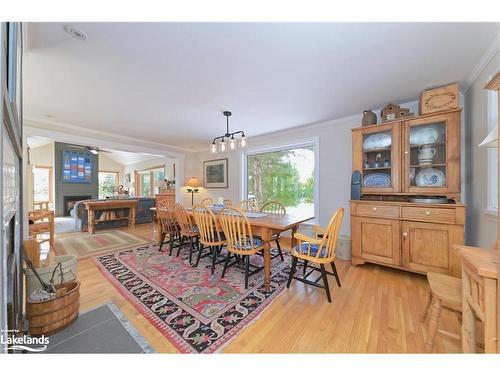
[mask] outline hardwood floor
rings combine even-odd
[[[247,328],[225,347],[224,352],[229,353],[423,353],[427,327],[422,321],[428,300],[428,289],[426,277],[375,265],[351,266],[350,262],[338,260],[337,264],[342,284],[341,288],[337,288],[333,276],[330,282],[333,302],[328,304],[324,290],[296,282],[268,307],[256,322]],[[152,325],[104,278],[91,259],[78,262],[78,277],[81,282],[81,312],[112,300],[148,341],[157,352],[164,353],[178,352],[161,333]],[[436,339],[435,352],[447,353],[460,352],[460,342],[438,335]],[[460,333],[459,319],[454,313],[444,311],[441,328],[454,332]],[[155,241],[152,224],[143,224],[131,229],[121,229],[135,235]]]

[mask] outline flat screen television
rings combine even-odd
[[[70,183],[92,183],[92,157],[90,154],[86,153],[71,151],[64,151],[63,160],[62,172],[63,176],[62,175],[63,182]]]

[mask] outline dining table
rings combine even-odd
[[[295,242],[294,235],[297,231],[300,225],[305,222],[314,219],[314,216],[307,215],[285,214],[264,213],[251,211],[253,212],[245,212],[252,230],[253,236],[259,236],[263,243],[264,270],[265,286],[266,291],[270,291],[271,271],[271,242],[274,236],[290,230],[292,235],[291,240],[291,247],[295,246]],[[187,209],[188,213],[192,216],[192,210]],[[214,209],[217,218],[218,209]]]

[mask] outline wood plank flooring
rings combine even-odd
[[[269,306],[255,323],[248,327],[225,347],[224,352],[229,353],[423,353],[427,327],[422,321],[429,297],[426,277],[375,265],[352,266],[350,262],[338,260],[337,264],[342,284],[341,288],[337,287],[333,276],[330,281],[333,301],[329,305],[324,290],[296,282]],[[117,305],[157,352],[164,353],[178,352],[161,333],[152,325],[104,278],[91,258],[78,262],[78,277],[81,282],[81,312],[111,300]],[[460,342],[438,335],[436,339],[435,352],[442,353],[460,352]],[[444,311],[441,328],[454,332],[460,333],[458,316],[450,312]],[[123,228],[127,232],[154,241],[155,235],[151,224],[143,224],[131,229]]]

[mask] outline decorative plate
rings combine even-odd
[[[387,133],[375,133],[365,138],[364,142],[363,143],[363,148],[364,150],[375,149],[387,148],[391,146],[392,142],[391,134]]]
[[[363,186],[368,187],[389,187],[391,184],[391,177],[389,174],[383,173],[371,173],[373,174],[368,174],[364,176],[363,181]]]
[[[417,186],[424,186],[437,187],[444,186],[446,181],[445,174],[440,170],[433,168],[424,168],[416,175],[415,179]]]
[[[419,128],[410,132],[410,145],[418,145],[431,144],[437,142],[439,135],[437,130],[433,127],[419,127]]]

